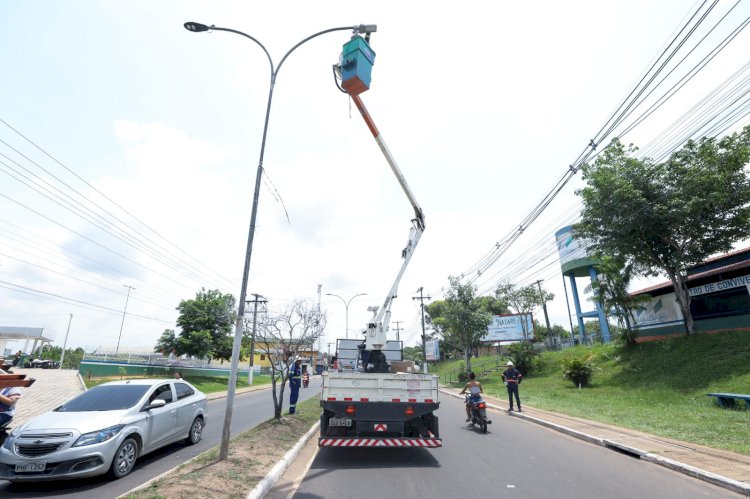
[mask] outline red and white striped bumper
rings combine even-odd
[[[437,438],[333,438],[321,437],[319,440],[319,447],[442,447],[442,440]]]

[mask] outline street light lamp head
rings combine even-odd
[[[368,34],[372,33],[377,32],[377,25],[373,24],[367,24],[369,25],[362,24],[356,27],[355,28],[355,32],[360,33]]]
[[[194,22],[186,22],[185,24],[184,22],[184,26],[188,31],[197,32],[202,32],[207,31],[211,29],[209,26],[202,24]]]

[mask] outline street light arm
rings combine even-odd
[[[356,33],[359,32],[360,27],[364,27],[366,25],[360,25],[354,26],[339,27],[327,29],[311,35],[299,42],[295,45],[284,55],[274,73],[277,74],[284,62],[291,53],[300,46],[310,40],[324,34],[331,32],[338,31],[351,30]],[[373,25],[367,25],[370,26],[375,26]]]
[[[251,40],[257,44],[264,52],[269,62],[271,69],[272,74],[275,79],[275,72],[274,65],[271,57],[268,51],[262,43],[258,40],[252,36],[241,31],[229,28],[217,27],[213,25],[209,27],[210,30],[223,31],[234,33],[245,37]]]
[[[359,296],[367,295],[367,293],[362,293],[355,295],[350,298],[348,302],[347,306],[351,303],[353,299]]]

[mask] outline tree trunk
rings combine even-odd
[[[691,298],[685,281],[679,272],[674,272],[670,269],[668,272],[673,285],[674,291],[684,319],[686,334],[691,335],[695,333],[695,327],[690,308]]]
[[[276,384],[277,378],[272,372],[272,395],[274,406],[274,419],[281,419],[281,412],[282,408],[277,395],[276,388]]]
[[[465,351],[466,367],[467,373],[472,371],[471,370],[471,347],[467,345]]]

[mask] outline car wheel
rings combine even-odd
[[[189,436],[185,440],[186,444],[191,445],[195,445],[201,440],[202,436],[203,425],[203,421],[200,417],[196,417],[193,422],[190,428]]]
[[[124,477],[132,471],[138,454],[138,443],[132,438],[126,438],[120,445],[117,450],[113,459],[110,469],[111,476],[117,479]]]

